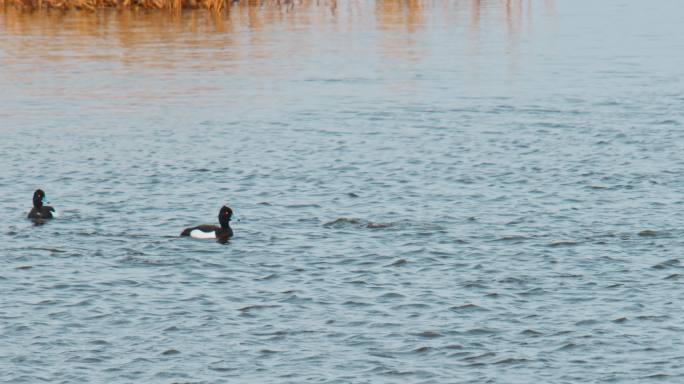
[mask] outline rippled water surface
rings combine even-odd
[[[380,0],[234,6],[222,17],[195,10],[173,15],[150,12],[47,13],[25,14],[0,10],[0,377],[2,383],[231,383],[475,383],[684,382],[683,200],[684,186],[684,31],[680,1],[384,1]],[[176,237],[185,226],[216,222],[217,209],[226,202],[236,211],[235,238],[227,244]],[[34,190],[41,186],[62,217],[39,227],[25,219]]]

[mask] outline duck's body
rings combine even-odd
[[[56,217],[56,212],[54,208],[50,206],[43,206],[39,208],[33,207],[28,214],[28,219],[51,219]]]
[[[229,207],[223,206],[218,215],[220,226],[207,224],[186,228],[181,232],[180,236],[188,236],[200,239],[216,239],[220,241],[226,241],[233,236],[233,231],[230,226],[230,222],[232,215],[232,211]]]
[[[28,214],[28,219],[51,219],[57,216],[57,212],[53,207],[46,205],[46,200],[44,191],[39,189],[34,192],[33,199],[33,207]]]
[[[194,238],[209,239],[213,239],[222,237],[226,237],[228,238],[233,236],[232,228],[229,227],[225,229],[219,226],[206,224],[201,225],[184,229],[180,236],[189,236]]]

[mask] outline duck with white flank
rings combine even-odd
[[[45,191],[38,189],[34,192],[33,199],[33,207],[30,211],[28,215],[29,219],[39,220],[46,219],[51,219],[57,217],[57,211],[52,207],[45,204],[49,204],[46,199]]]
[[[226,206],[222,206],[217,217],[221,226],[206,224],[187,228],[183,230],[180,236],[188,236],[201,239],[216,239],[220,242],[226,242],[229,238],[233,237],[233,231],[230,225],[230,223],[233,213],[232,209]]]

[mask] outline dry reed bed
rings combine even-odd
[[[202,8],[215,11],[220,11],[227,8],[234,3],[240,3],[240,0],[0,0],[0,8],[7,7],[13,7],[28,11],[49,9],[64,10],[88,10],[93,11],[100,8],[121,8],[164,9],[169,10],[192,9]],[[268,4],[289,5],[293,4],[294,0],[243,0],[242,2],[252,5],[264,5]]]

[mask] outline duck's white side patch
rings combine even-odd
[[[53,217],[54,218],[58,218],[59,216],[58,212],[55,210],[51,212]]]
[[[205,239],[214,239],[216,238],[215,233],[215,231],[205,232],[198,229],[197,229],[190,231],[190,236],[194,238]]]

